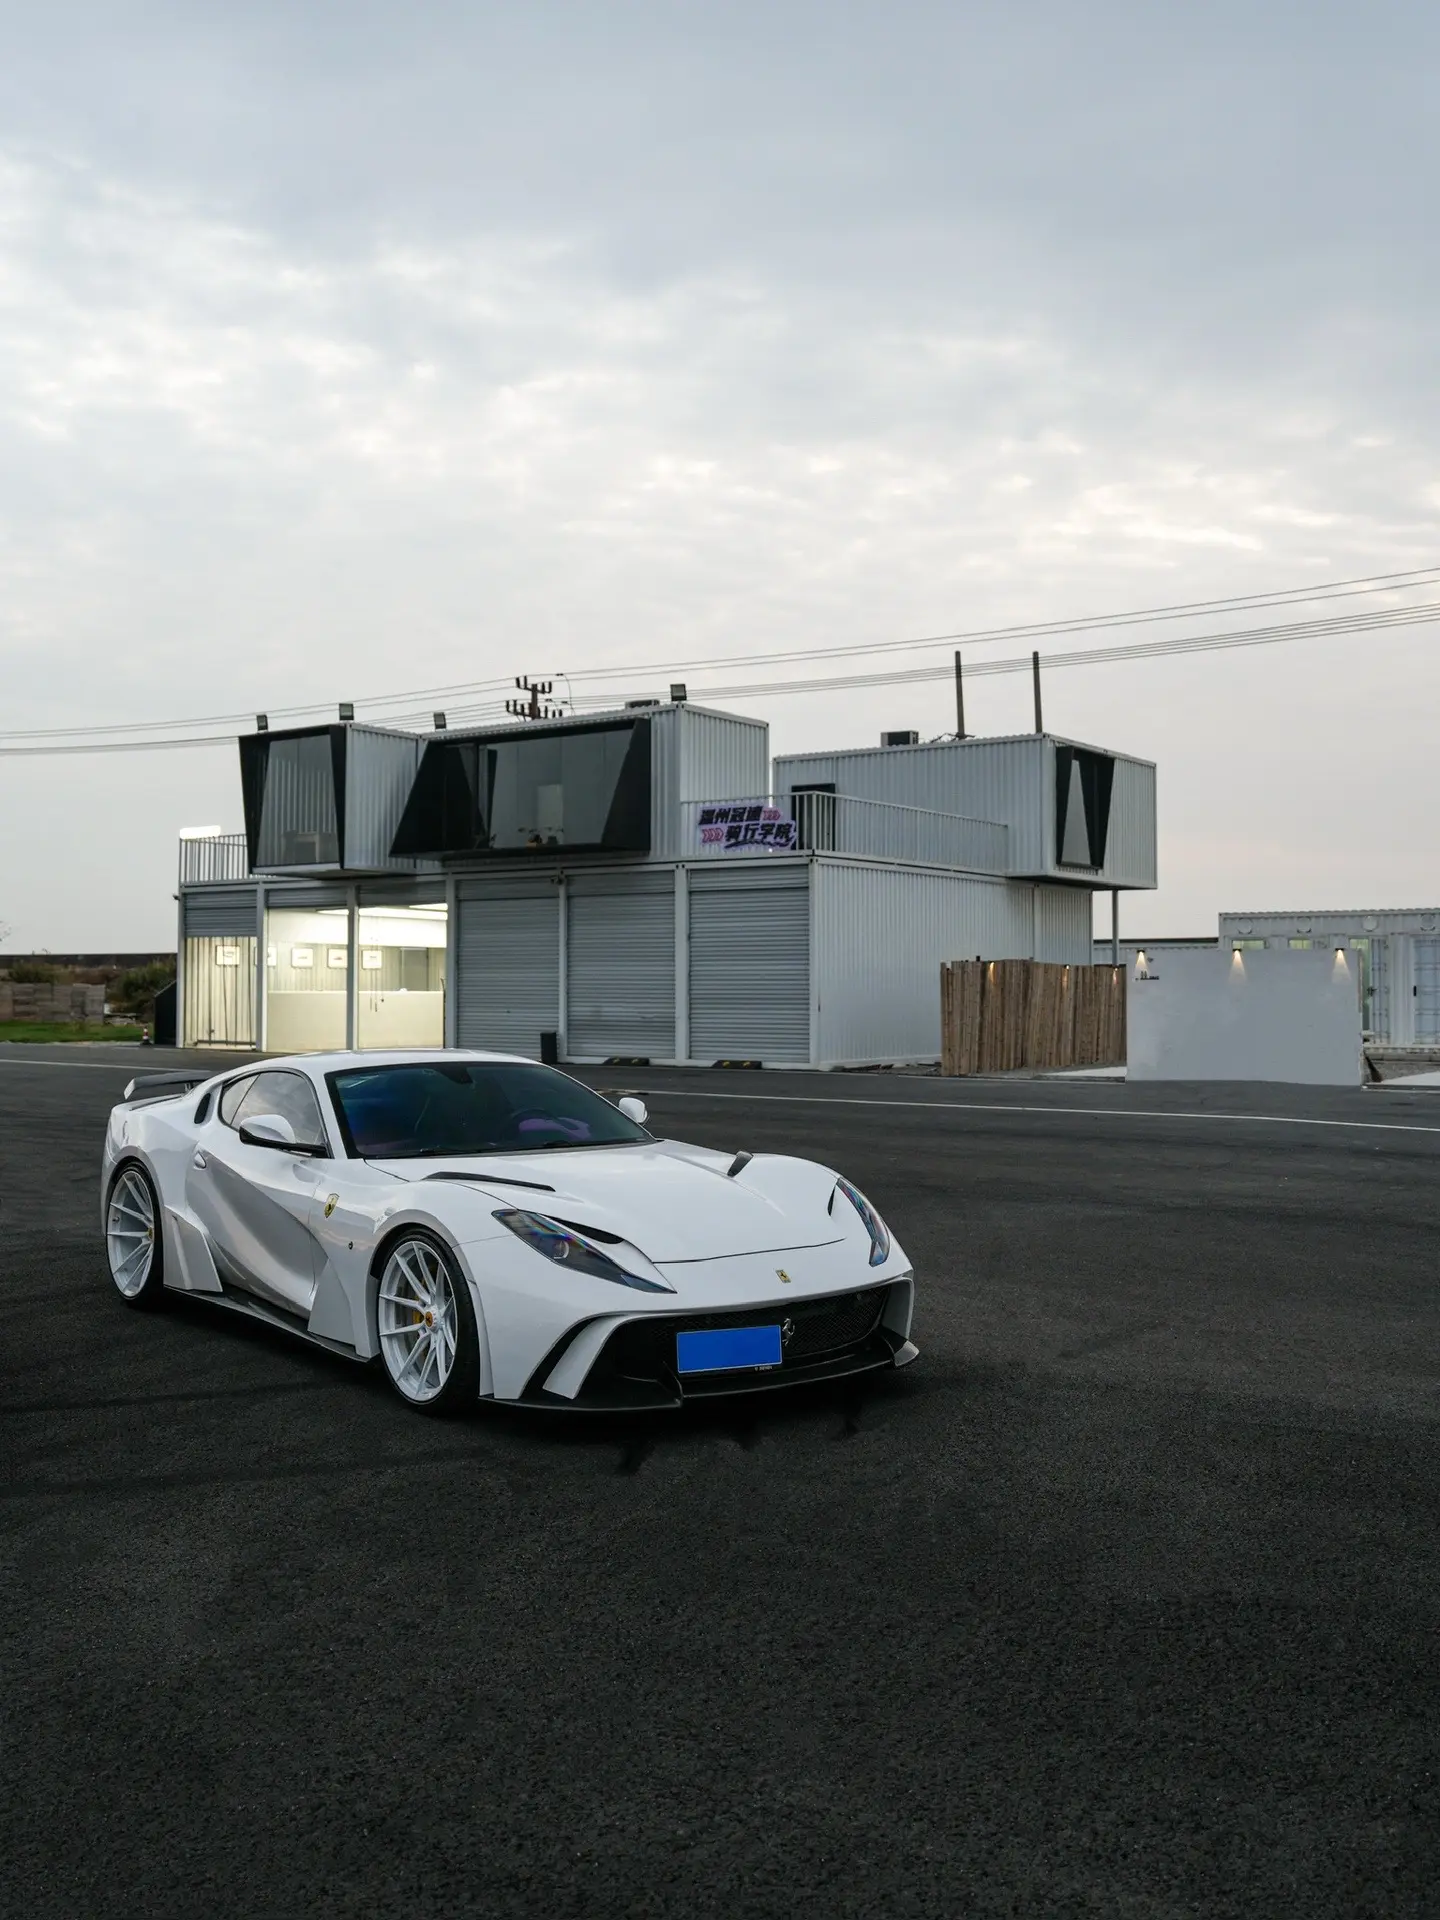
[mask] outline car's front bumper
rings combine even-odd
[[[848,1293],[782,1301],[722,1312],[698,1310],[644,1313],[609,1326],[582,1380],[569,1393],[555,1390],[566,1374],[566,1353],[575,1335],[558,1342],[533,1373],[519,1399],[524,1405],[570,1411],[609,1412],[675,1409],[686,1404],[754,1394],[892,1369],[918,1357],[909,1337],[913,1279],[907,1275]],[[773,1319],[785,1329],[779,1365],[681,1375],[676,1364],[676,1334],[767,1323]]]

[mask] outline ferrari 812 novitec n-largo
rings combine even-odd
[[[356,1360],[379,1359],[399,1396],[423,1412],[452,1412],[482,1400],[562,1409],[633,1410],[866,1373],[911,1362],[912,1269],[877,1212],[844,1176],[804,1158],[715,1150],[654,1137],[639,1098],[609,1099],[563,1072],[519,1057],[462,1051],[309,1055],[248,1064],[209,1078],[187,1073],[140,1075],[111,1113],[103,1155],[102,1212],[110,1275],[126,1303],[150,1308],[174,1290],[259,1319]]]

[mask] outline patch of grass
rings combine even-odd
[[[143,1031],[139,1025],[130,1025],[72,1022],[15,1021],[0,1021],[0,1042],[50,1043],[54,1042],[139,1041]]]

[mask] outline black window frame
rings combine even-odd
[[[653,758],[651,724],[648,717],[451,735],[428,740],[389,849],[392,859],[509,859],[611,852],[646,854],[652,850]],[[524,749],[542,741],[571,741],[599,735],[626,736],[626,747],[597,838],[519,846],[493,844],[493,821],[487,816],[493,773],[486,756]]]

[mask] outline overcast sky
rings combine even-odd
[[[0,78],[0,650],[7,729],[254,710],[537,670],[852,643],[1249,592],[1430,564],[1440,557],[1436,87],[1440,13],[1416,4],[871,4],[579,5],[4,3]],[[1045,715],[1053,729],[1159,762],[1162,889],[1125,905],[1135,932],[1213,932],[1216,909],[1440,904],[1435,838],[1436,628],[1399,635],[1054,674]],[[235,748],[0,762],[0,914],[11,950],[173,945],[175,832],[186,824],[241,824]],[[945,688],[747,699],[780,749],[873,742],[881,727],[953,725]],[[1030,725],[1023,678],[974,683],[971,728],[1010,732]]]

